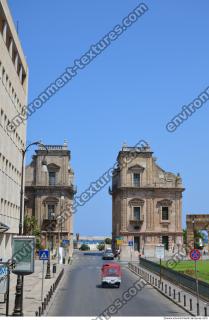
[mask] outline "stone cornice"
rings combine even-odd
[[[118,192],[126,190],[129,191],[149,191],[153,192],[158,191],[166,191],[181,192],[185,191],[185,188],[171,187],[141,187],[125,186],[121,186],[113,188],[112,192],[114,193],[118,191],[120,191]]]
[[[169,231],[158,231],[160,232],[154,231],[142,231],[144,232],[136,231],[120,231],[120,235],[130,235],[128,236],[133,235],[140,235],[153,236],[157,235],[155,236],[164,235],[178,235],[182,236],[183,234],[183,232],[179,231],[174,232],[176,231],[171,232]]]

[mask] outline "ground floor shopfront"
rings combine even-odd
[[[135,256],[139,254],[146,257],[155,257],[155,251],[156,245],[163,244],[165,249],[165,254],[168,254],[177,251],[182,247],[183,243],[183,238],[182,233],[134,233],[132,234],[122,234],[119,236],[114,238],[114,248],[120,248],[121,252],[121,258],[127,259],[132,257],[133,254]]]

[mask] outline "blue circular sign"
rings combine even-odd
[[[198,249],[195,249],[191,250],[190,254],[190,258],[195,261],[199,260],[201,256],[201,254],[199,250]]]

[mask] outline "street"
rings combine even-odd
[[[117,298],[121,300],[125,291],[132,287],[135,282],[139,279],[136,275],[129,271],[125,265],[122,265],[122,283],[120,289],[112,288],[101,288],[100,283],[100,270],[101,266],[104,262],[99,254],[87,253],[87,255],[81,252],[74,253],[74,260],[72,265],[66,269],[65,275],[56,295],[53,303],[47,315],[50,316],[90,316],[95,317],[100,315],[112,305]],[[145,286],[138,294],[125,303],[123,305],[113,316],[188,316],[187,313],[150,286]]]

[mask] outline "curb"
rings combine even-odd
[[[53,284],[54,285],[51,285],[50,289],[46,295],[43,302],[41,304],[38,308],[38,309],[35,313],[35,315],[36,317],[44,315],[44,311],[45,312],[48,305],[60,282],[63,276],[64,272],[64,267],[60,272],[57,278]]]

